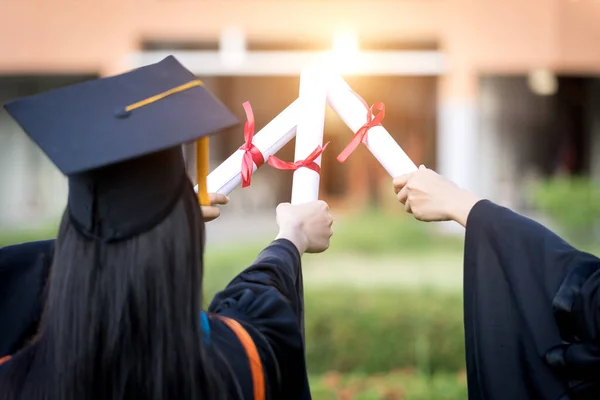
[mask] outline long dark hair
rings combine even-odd
[[[67,212],[63,218],[58,235],[40,336],[30,349],[30,354],[7,363],[0,398],[33,400],[40,399],[80,400],[111,399],[213,399],[222,397],[223,372],[207,359],[207,350],[203,344],[200,318],[202,291],[204,228],[201,211],[191,185],[187,185],[170,215],[150,231],[125,241],[101,245],[81,235],[72,224]]]

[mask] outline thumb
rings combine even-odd
[[[427,169],[422,163],[419,167],[419,170],[426,170]]]

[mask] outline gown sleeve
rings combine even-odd
[[[310,399],[302,332],[304,319],[301,262],[300,255],[294,244],[284,238],[275,241],[262,252],[251,266],[235,277],[225,289],[216,295],[209,307],[209,313],[222,315],[239,321],[252,334],[256,333],[263,340],[256,340],[266,372],[270,393],[277,393],[271,398],[300,399]]]
[[[469,392],[469,399],[567,399],[592,398],[589,382],[581,382],[581,374],[570,375],[574,370],[575,359],[570,367],[564,355],[569,353],[566,349],[572,346],[580,347],[579,339],[585,338],[587,344],[595,347],[597,336],[592,339],[589,328],[598,324],[596,309],[592,311],[595,298],[592,293],[598,286],[600,278],[594,277],[599,265],[598,258],[577,250],[539,223],[483,199],[473,207],[467,222],[464,267],[464,312],[466,355]]]
[[[0,357],[13,354],[23,347],[27,342],[37,331],[43,308],[43,293],[53,257],[54,240],[45,240],[0,248]]]

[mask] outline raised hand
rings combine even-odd
[[[404,205],[407,212],[413,214],[416,219],[423,221],[443,221],[454,220],[464,226],[471,208],[481,199],[471,193],[462,189],[452,182],[424,166],[420,166],[415,172],[394,178],[393,183],[399,201]]]
[[[330,239],[333,234],[332,228],[333,218],[330,213],[328,205],[323,201],[315,201],[298,205],[292,205],[288,203],[283,203],[278,206],[276,211],[277,217],[277,223],[280,230],[277,238],[284,238],[293,242],[301,253],[319,253],[325,251],[330,246]]]

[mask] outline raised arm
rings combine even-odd
[[[333,219],[330,214],[327,204],[321,201],[317,201],[301,205],[280,204],[277,209],[277,222],[280,229],[275,241],[265,248],[251,266],[235,277],[223,291],[217,294],[211,303],[209,311],[214,312],[224,312],[241,296],[248,291],[256,295],[274,291],[273,295],[284,299],[294,312],[299,326],[303,326],[302,276],[301,265],[301,255],[306,252],[311,253],[323,252],[328,248],[331,235]]]
[[[275,241],[264,249],[252,265],[241,273],[221,292],[216,295],[209,308],[209,312],[234,319],[243,324],[256,341],[267,376],[267,382],[278,389],[275,398],[298,399],[311,399],[305,363],[303,334],[304,314],[301,262],[301,255],[305,252],[315,253],[325,251],[329,246],[333,219],[329,213],[327,205],[321,201],[295,206],[283,204],[277,208],[277,220],[280,230]]]
[[[600,358],[597,349],[600,339],[600,296],[596,295],[600,288],[600,261],[595,256],[577,250],[541,224],[465,191],[423,166],[415,173],[395,179],[396,194],[407,210],[423,221],[453,220],[466,227],[464,266],[464,306],[465,336],[469,397],[475,399],[497,399],[560,398],[566,394],[579,398],[575,393],[593,398],[600,396],[597,374]]]

